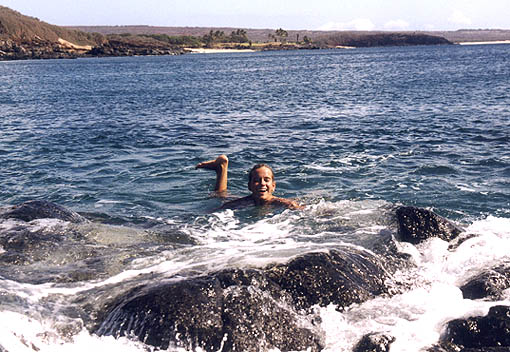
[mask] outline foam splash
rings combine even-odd
[[[2,293],[16,296],[27,304],[27,314],[23,310],[11,311],[7,305],[0,305],[0,339],[2,347],[10,351],[88,351],[92,349],[116,351],[153,351],[151,347],[126,339],[93,336],[83,328],[66,337],[58,329],[59,320],[68,319],[60,313],[50,316],[28,314],[28,310],[45,312],[44,299],[56,294],[64,301],[78,294],[110,285],[122,285],[143,275],[155,274],[165,277],[211,271],[233,266],[248,267],[262,267],[271,263],[287,261],[290,257],[309,251],[326,249],[339,244],[345,245],[343,233],[320,230],[343,227],[352,228],[355,236],[366,234],[377,235],[383,227],[379,219],[387,204],[383,202],[345,202],[322,202],[309,206],[304,213],[286,211],[246,224],[240,223],[232,211],[223,211],[206,218],[207,225],[189,228],[191,234],[199,241],[197,245],[159,252],[157,256],[140,258],[134,261],[120,273],[100,281],[83,282],[78,285],[66,285],[51,283],[32,285],[2,279]],[[410,288],[391,297],[379,297],[359,305],[354,305],[339,313],[333,305],[319,309],[323,328],[326,333],[326,351],[350,351],[364,334],[382,332],[397,338],[391,346],[392,351],[422,351],[438,341],[448,320],[469,316],[486,314],[491,306],[498,304],[510,305],[510,289],[502,302],[492,302],[463,299],[459,286],[472,276],[487,268],[510,261],[510,219],[489,216],[466,227],[463,239],[452,248],[448,242],[433,238],[417,246],[405,243],[398,243],[400,250],[411,254],[416,268],[402,270],[395,275],[395,280],[403,282]],[[15,225],[7,221],[0,224],[6,227]],[[136,237],[136,231],[130,234]]]
[[[110,336],[106,337],[100,337],[89,333],[84,329],[72,336],[64,338],[55,328],[55,321],[42,321],[17,313],[3,310],[0,314],[0,346],[8,351],[25,352],[31,352],[35,351],[44,352],[87,352],[91,350],[117,352],[142,352],[153,351],[155,350],[139,342],[123,338],[116,339]]]
[[[510,305],[509,288],[505,300],[495,302],[464,299],[459,286],[475,274],[483,270],[510,261],[510,219],[490,217],[473,223],[467,229],[468,234],[473,237],[463,242],[456,248],[452,250],[447,242],[433,238],[417,246],[401,243],[400,248],[411,255],[416,265],[415,269],[405,272],[397,273],[396,277],[412,285],[411,289],[391,297],[379,297],[359,305],[352,306],[340,313],[332,305],[321,310],[322,323],[327,337],[326,351],[351,351],[359,340],[366,334],[375,332],[382,333],[395,337],[395,341],[391,346],[391,352],[424,351],[437,342],[443,333],[447,322],[454,319],[475,316],[486,315],[490,307],[500,304]]]

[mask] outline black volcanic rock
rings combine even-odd
[[[229,269],[203,276],[136,288],[111,302],[101,316],[97,327],[91,329],[99,335],[136,336],[148,344],[163,349],[173,346],[210,351],[262,351],[277,348],[282,351],[303,350],[319,351],[324,347],[323,334],[318,323],[319,317],[308,308],[316,304],[323,306],[333,303],[341,307],[360,302],[387,291],[383,284],[387,274],[374,255],[349,247],[340,249],[321,253],[309,253],[298,257],[285,264],[269,266],[265,269]]]
[[[37,40],[33,41],[24,41],[0,40],[0,60],[16,60],[39,59],[58,59],[65,58],[69,59],[78,57],[77,52],[66,50],[56,43],[47,41],[41,41]]]
[[[353,352],[386,352],[390,351],[390,346],[395,340],[395,338],[381,333],[373,333],[363,336],[363,337],[354,348]]]
[[[510,287],[510,268],[506,266],[500,266],[483,272],[472,278],[460,288],[463,294],[463,297],[467,299],[474,299],[489,298],[495,300],[502,298],[502,292]]]
[[[323,253],[312,253],[303,255],[292,260],[287,264],[275,266],[267,271],[269,277],[292,296],[294,303],[298,309],[305,309],[317,304],[321,306],[326,306],[332,303],[340,307],[346,307],[354,303],[359,303],[386,292],[386,288],[384,284],[387,274],[377,258],[369,253],[352,248],[344,248]]]
[[[488,351],[510,351],[510,307],[506,306],[495,306],[490,309],[488,315],[481,317],[471,317],[467,319],[457,319],[449,322],[446,333],[441,344],[442,350],[451,351],[475,351],[479,352]]]
[[[446,219],[431,211],[425,209],[414,207],[401,206],[396,209],[396,216],[399,227],[399,234],[402,241],[417,244],[431,237],[438,237],[446,241],[450,241],[458,236],[463,231],[447,219]]]
[[[104,42],[96,46],[86,53],[86,56],[133,56],[156,55],[175,55],[184,53],[184,50],[172,46],[166,43],[150,38],[135,36],[131,35],[127,36],[119,36],[113,35],[107,37]]]
[[[244,279],[251,277],[248,281],[268,287],[259,280],[261,273],[235,270],[209,276],[185,280],[133,291],[127,299],[114,308],[96,332],[100,335],[126,336],[133,335],[137,336],[147,344],[164,349],[173,346],[194,350],[200,348],[207,351],[262,351],[274,348],[284,351],[309,349],[318,352],[323,346],[320,330],[304,317],[300,317],[294,310],[257,285],[244,284]]]

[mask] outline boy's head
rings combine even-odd
[[[276,185],[274,178],[274,173],[270,166],[266,164],[256,164],[250,171],[249,176],[248,189],[252,192],[252,196],[257,199],[264,200],[269,200],[273,197],[272,194],[274,192]]]

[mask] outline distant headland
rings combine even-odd
[[[423,32],[352,31],[328,31],[265,29],[182,27],[126,26],[84,26],[64,27],[48,24],[36,18],[27,16],[0,5],[0,60],[64,58],[149,55],[177,55],[196,52],[218,52],[338,48],[352,48],[384,46],[435,45],[447,45],[459,43],[498,42],[510,42],[510,30],[470,30]]]

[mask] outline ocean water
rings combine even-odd
[[[510,305],[510,291],[502,302],[463,299],[458,287],[481,270],[510,261],[510,45],[482,45],[214,54],[175,56],[5,62],[0,64],[0,207],[35,199],[52,201],[85,215],[92,222],[79,225],[45,218],[27,223],[11,220],[0,220],[0,237],[21,228],[44,237],[40,243],[16,254],[0,247],[0,345],[8,351],[89,351],[93,349],[116,351],[147,351],[151,347],[125,338],[99,337],[87,332],[86,309],[139,284],[176,276],[189,277],[229,267],[259,267],[284,261],[306,252],[329,249],[348,244],[371,250],[383,234],[396,232],[391,216],[394,205],[411,205],[431,209],[463,226],[467,240],[452,250],[443,240],[433,239],[419,245],[398,243],[400,250],[411,255],[415,267],[398,271],[394,279],[410,287],[391,297],[379,297],[341,312],[331,306],[320,309],[327,351],[349,351],[364,334],[378,330],[396,336],[392,351],[423,351],[438,341],[450,319],[486,313],[496,303]],[[275,169],[278,196],[296,199],[306,207],[302,210],[264,209],[217,210],[222,200],[213,197],[214,173],[193,166],[223,153],[229,156],[229,191],[233,197],[247,195],[247,172],[255,163],[266,162]]]

